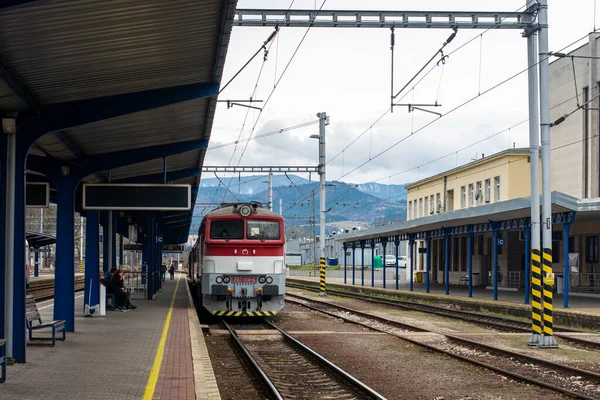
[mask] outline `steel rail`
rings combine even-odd
[[[436,352],[479,366],[524,382],[528,382],[566,395],[578,399],[592,400],[597,398],[578,393],[545,382],[501,368],[454,353],[413,339],[389,332],[383,329],[375,327],[365,323],[353,320],[344,316],[336,315],[335,317],[354,324],[379,332],[385,333],[426,349]],[[495,353],[501,353],[505,350],[496,348],[449,335],[436,332],[429,330],[429,332],[438,334],[452,340],[456,339],[460,341],[470,342],[479,346],[491,348]],[[287,301],[330,315],[317,307],[314,307],[292,300]],[[334,307],[345,308],[341,306],[306,298],[306,301],[321,303]],[[584,375],[591,371],[579,370],[577,368],[569,367],[570,369],[575,370]],[[517,357],[522,358],[523,355],[519,353],[514,353]],[[535,362],[541,362],[542,360],[531,358]],[[351,310],[357,314],[361,314],[361,311]],[[366,318],[372,318],[372,315],[366,315]],[[561,367],[568,367],[560,364],[556,364]],[[395,324],[398,321],[388,321]],[[508,354],[513,352],[506,350]],[[550,361],[545,363],[551,363]]]
[[[445,317],[452,318],[484,326],[489,325],[501,330],[507,331],[530,332],[530,324],[521,321],[505,318],[485,315],[459,310],[451,310],[441,307],[419,303],[412,303],[394,299],[387,300],[376,298],[371,296],[345,292],[329,289],[328,292],[342,297],[353,298],[378,304],[388,305],[415,311],[429,313]],[[579,330],[562,328],[556,328],[560,333],[555,332],[554,335],[578,345],[592,347],[596,349],[600,349],[600,342],[569,336],[564,333],[592,333]],[[317,291],[317,288],[289,282],[285,283],[291,287],[314,291]]]
[[[586,395],[568,390],[551,384],[510,371],[445,350],[436,347],[422,342],[393,333],[387,331],[383,329],[339,315],[334,314],[300,302],[289,299],[286,300],[328,315],[332,315],[345,321],[365,327],[372,330],[388,334],[424,348],[450,356],[494,371],[513,378],[538,385],[567,395],[575,398],[584,399],[595,399]],[[585,376],[589,379],[600,380],[600,374],[553,362],[539,359],[519,353],[476,342],[449,334],[442,333],[417,327],[391,320],[385,322],[391,325],[401,325],[440,335],[454,341],[482,348],[498,354],[503,354],[507,355],[534,363],[541,364],[566,371]],[[379,321],[386,318],[376,316],[335,304],[297,295],[291,295],[305,301],[317,303],[335,308],[370,319],[375,319]]]
[[[385,400],[386,398],[368,386],[321,355],[299,341],[269,321],[264,321],[270,326],[280,332],[283,337],[295,346],[319,361],[322,365],[331,370],[337,375],[350,384],[354,389],[367,397],[362,398],[369,398],[381,400]]]
[[[240,340],[237,334],[233,328],[228,324],[224,321],[221,321],[226,328],[229,332],[236,346],[241,352],[254,370],[257,375],[261,378],[263,382],[267,387],[271,395],[272,395],[278,400],[283,400],[283,398],[265,372],[256,361]]]

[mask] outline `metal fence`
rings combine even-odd
[[[570,289],[572,292],[585,293],[589,293],[600,294],[600,273],[570,273]]]
[[[147,273],[140,271],[124,271],[124,284],[130,294],[130,299],[141,299],[143,300],[147,298]]]
[[[499,285],[504,287],[511,288],[516,288],[518,289],[524,287],[524,283],[522,279],[522,272],[518,271],[507,271],[503,278],[505,278],[500,280]]]

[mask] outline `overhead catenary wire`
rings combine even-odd
[[[360,134],[356,137],[346,146],[339,152],[327,161],[327,164],[331,163],[334,160],[343,152],[353,145],[357,141],[370,129],[370,126],[373,126],[380,122],[391,110],[389,106],[373,123]],[[452,55],[461,50],[481,36],[492,30],[492,28],[488,28],[480,34],[475,35],[472,38],[455,49],[446,54],[445,57],[448,58]],[[417,87],[420,83],[430,75],[432,71],[439,67],[439,64],[435,64],[411,87],[413,88]],[[524,9],[527,6],[522,6],[513,13],[517,13]],[[406,95],[406,93],[402,98],[397,101],[396,104],[403,100]],[[505,16],[505,19],[510,17],[513,15]],[[442,63],[442,67],[445,65]]]
[[[438,118],[427,123],[415,131],[410,133],[380,152],[345,174],[337,178],[337,181],[345,177],[381,156],[405,141],[414,135],[422,131],[443,118],[448,116],[479,98],[505,84],[526,72],[531,68],[535,68],[543,60],[539,60],[537,63],[518,72],[512,75],[493,86],[483,91],[482,93],[472,97],[461,103],[450,110]],[[580,38],[568,45],[564,47],[560,51],[588,37],[586,34],[584,37]],[[546,59],[550,57],[546,55]]]
[[[318,120],[307,122],[284,128],[273,131],[268,132],[258,135],[257,135],[252,138],[247,138],[234,141],[226,143],[218,144],[209,147],[209,150],[213,150],[221,148],[227,147],[252,140],[256,140],[276,135],[298,129],[313,125],[318,124]]]

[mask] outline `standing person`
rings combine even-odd
[[[165,282],[166,280],[167,267],[164,263],[163,265],[162,263],[161,270],[162,281]]]
[[[175,269],[174,265],[171,265],[170,269],[169,267],[170,279],[170,280],[174,280],[174,275]]]

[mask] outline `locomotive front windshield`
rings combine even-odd
[[[270,221],[248,220],[247,223],[246,235],[247,239],[252,240],[280,240],[280,227],[279,222],[275,221]]]
[[[244,220],[213,220],[210,224],[210,239],[244,239]]]

